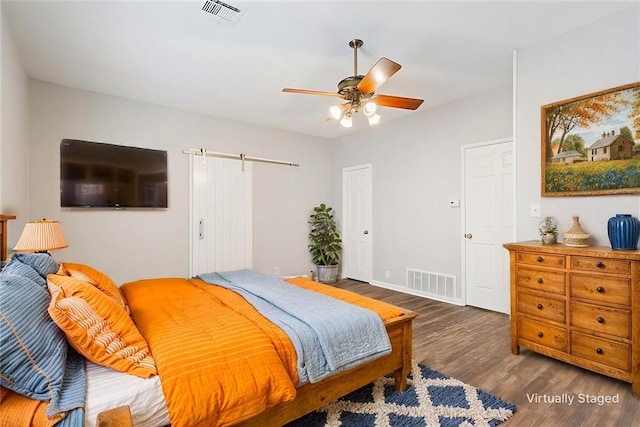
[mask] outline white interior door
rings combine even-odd
[[[244,162],[243,166],[240,161],[213,157],[190,156],[191,177],[190,182],[191,216],[191,236],[190,273],[192,277],[198,274],[217,271],[227,271],[252,267],[252,162]]]
[[[467,304],[487,309],[506,313],[510,311],[510,293],[508,252],[501,245],[514,239],[514,202],[515,198],[513,140],[504,140],[493,143],[463,147],[464,175],[464,219],[465,225],[464,270]]]
[[[342,183],[343,191],[343,228],[342,233],[343,247],[342,276],[370,283],[372,276],[372,168],[369,164],[343,169]]]

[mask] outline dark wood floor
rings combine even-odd
[[[470,307],[462,307],[389,290],[365,283],[349,280],[341,280],[336,286],[394,304],[419,313],[418,318],[414,321],[413,338],[413,356],[415,360],[447,375],[492,393],[516,405],[516,413],[504,426],[566,427],[570,426],[601,427],[640,427],[640,399],[632,396],[630,384],[603,376],[523,349],[518,356],[512,355],[510,349],[510,321],[508,315]],[[606,396],[618,397],[618,403],[601,404],[585,402],[586,395],[602,399]],[[544,403],[544,396],[550,399],[560,396],[566,403]],[[568,403],[569,397],[573,397],[573,404]],[[539,402],[531,401],[537,396]],[[577,402],[582,396],[583,402]]]

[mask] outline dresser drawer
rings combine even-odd
[[[560,328],[525,319],[520,319],[518,322],[518,333],[519,337],[525,340],[541,345],[561,351],[566,352],[567,350],[568,337],[565,329]]]
[[[520,313],[526,314],[540,318],[555,321],[561,323],[565,323],[566,319],[566,314],[565,301],[544,297],[523,292],[518,292],[517,310]]]
[[[570,321],[573,326],[608,334],[623,338],[631,338],[630,332],[631,328],[631,312],[626,310],[621,310],[586,304],[575,302],[571,302],[571,308]]]
[[[571,353],[577,356],[623,370],[630,371],[631,346],[627,344],[582,334],[577,332],[572,332],[571,337]]]
[[[570,291],[572,297],[588,299],[600,303],[608,303],[626,305],[630,305],[631,301],[631,279],[604,277],[595,275],[579,274],[570,274]]]
[[[589,257],[571,257],[571,268],[574,270],[580,270],[597,272],[602,273],[625,274],[630,274],[631,270],[631,262],[626,260],[617,260],[605,258]]]
[[[548,292],[556,293],[561,295],[565,295],[565,273],[545,270],[537,270],[528,268],[518,267],[517,270],[517,285],[520,286],[543,291]]]
[[[565,268],[565,256],[557,255],[553,255],[536,253],[522,252],[516,252],[516,262],[519,263],[558,268]]]

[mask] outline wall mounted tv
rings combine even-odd
[[[60,175],[61,207],[139,208],[167,208],[167,188],[168,170],[167,151],[69,139],[63,139],[60,144]]]

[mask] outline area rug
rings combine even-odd
[[[444,375],[414,361],[408,383],[410,387],[404,392],[397,392],[394,388],[393,376],[384,377],[287,425],[287,427],[335,427],[339,426],[352,427],[445,427],[496,426],[509,419],[515,413],[515,405],[504,401],[496,396]]]

